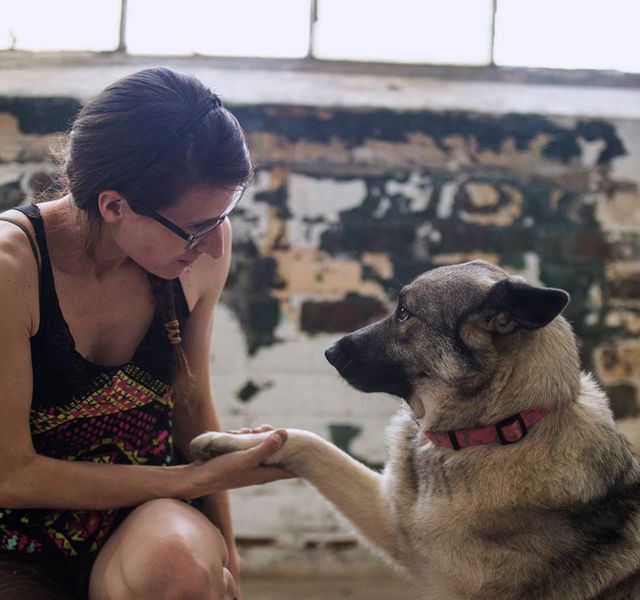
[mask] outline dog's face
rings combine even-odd
[[[511,277],[502,269],[484,261],[473,262],[438,268],[425,273],[403,288],[392,313],[384,319],[343,337],[325,352],[327,359],[352,386],[364,392],[384,392],[404,398],[411,404],[415,412],[421,412],[420,403],[414,406],[411,399],[425,386],[450,391],[470,391],[487,384],[493,376],[500,352],[512,334],[523,329],[532,330],[545,326],[556,317],[568,302],[568,294],[562,290],[533,287],[519,277]]]

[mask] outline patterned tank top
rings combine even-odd
[[[56,459],[116,464],[167,465],[175,463],[172,438],[172,352],[161,317],[158,312],[131,360],[123,365],[107,367],[88,362],[76,349],[69,328],[63,317],[56,292],[42,218],[38,206],[34,204],[18,209],[28,217],[34,228],[41,259],[40,328],[31,341],[33,376],[33,395],[30,416],[30,429],[36,452]],[[0,557],[36,560],[69,573],[86,573],[109,535],[132,509],[83,510],[11,509],[0,508]],[[180,281],[172,281],[178,319],[183,327],[189,311]]]

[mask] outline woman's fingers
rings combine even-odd
[[[236,600],[237,596],[237,588],[236,583],[231,573],[228,569],[223,567],[223,580],[225,588],[225,592],[223,600]]]
[[[258,433],[272,430],[275,428],[269,424],[264,424],[262,425],[257,427],[252,430],[252,432]]]
[[[227,430],[227,433],[237,434],[260,433],[273,430],[273,426],[268,424],[264,424],[257,427],[250,428],[248,427],[244,427],[238,430]]]
[[[286,441],[287,437],[287,433],[286,430],[277,430],[257,446],[241,452],[246,460],[251,464],[258,465],[264,460],[281,448]]]

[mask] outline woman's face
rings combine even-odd
[[[219,225],[201,238],[193,248],[187,249],[187,241],[152,217],[138,214],[125,204],[123,208],[123,218],[113,232],[114,240],[129,257],[149,272],[165,279],[172,279],[177,277],[204,253],[217,260],[230,249],[224,247],[223,224]],[[200,185],[192,188],[184,194],[170,207],[158,209],[157,213],[187,233],[198,234],[229,208],[237,192],[237,188]]]

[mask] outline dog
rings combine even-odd
[[[488,262],[476,261],[428,270],[402,289],[393,311],[386,318],[343,337],[325,352],[327,359],[350,385],[364,392],[385,392],[405,400],[387,430],[388,457],[382,473],[374,472],[313,433],[290,428],[285,445],[268,461],[290,469],[313,485],[353,524],[362,538],[409,578],[414,590],[409,597],[439,600],[640,599],[640,464],[628,441],[617,431],[607,398],[589,374],[581,373],[576,340],[567,320],[561,314],[570,299],[564,290],[534,286]],[[199,459],[258,445],[270,432],[240,435],[210,432],[194,438],[189,449]]]

